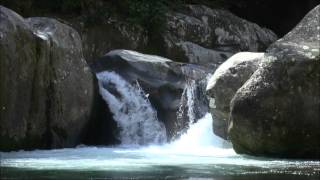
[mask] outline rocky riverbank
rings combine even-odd
[[[0,108],[1,117],[0,124],[0,150],[6,150],[73,147],[80,144],[97,145],[109,145],[119,143],[118,135],[124,132],[117,124],[110,102],[101,97],[101,82],[96,79],[96,73],[109,71],[117,76],[131,88],[138,88],[139,95],[149,106],[146,111],[156,111],[157,120],[164,124],[168,140],[177,139],[189,125],[201,117],[209,110],[213,117],[213,132],[219,136],[232,141],[235,150],[239,153],[263,156],[295,158],[319,158],[319,97],[319,23],[319,6],[312,10],[292,31],[277,41],[277,36],[270,30],[238,17],[227,10],[213,9],[203,5],[186,5],[181,8],[168,11],[165,15],[165,28],[157,34],[149,34],[143,26],[130,24],[120,19],[112,18],[98,26],[83,26],[82,21],[71,18],[69,22],[46,17],[34,17],[24,18],[10,9],[0,6]],[[121,102],[125,99],[114,82],[103,85],[105,89]],[[157,49],[156,53],[163,57],[123,49],[132,49],[150,53],[150,49]],[[119,108],[122,113],[130,112],[130,102],[124,102],[125,106]],[[206,79],[212,76],[208,84]]]

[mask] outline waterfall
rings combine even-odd
[[[188,128],[190,128],[193,123],[195,123],[201,118],[208,112],[208,101],[205,94],[205,89],[207,80],[206,78],[202,80],[188,80],[185,86],[182,94],[181,97],[179,109],[177,113],[177,120],[176,127],[181,131],[178,131],[174,138],[175,139],[179,138],[183,133],[185,133]]]
[[[120,128],[120,138],[122,145],[138,145],[155,144],[162,143],[166,142],[166,131],[163,123],[158,120],[156,111],[152,107],[149,101],[147,96],[144,92],[137,81],[136,85],[132,85],[115,72],[104,71],[97,74],[97,76],[99,83],[99,87],[100,93],[105,101],[106,101],[113,115],[114,120],[115,120]]]
[[[179,148],[184,148],[188,147],[197,148],[210,147],[219,148],[230,147],[230,145],[228,142],[217,136],[213,134],[212,120],[213,122],[212,117],[210,113],[206,113],[206,115],[201,118],[195,123],[190,125],[190,128],[183,134],[182,134],[180,138],[170,144],[173,146]]]
[[[189,80],[191,81],[188,81],[184,88],[182,93],[180,102],[179,109],[177,113],[177,122],[176,126],[178,126],[181,131],[177,133],[177,135],[175,136],[179,137],[184,131],[186,129],[190,127],[190,125],[196,121],[195,103],[196,85],[196,84],[194,80]]]
[[[189,121],[189,128],[191,124],[195,122],[196,118],[195,109],[195,98],[196,84],[194,80],[193,80],[188,83],[187,84],[185,88],[186,89],[187,105],[187,114]]]
[[[212,117],[210,113],[206,113],[202,118],[198,119],[195,123],[191,124],[189,128],[178,138],[174,141],[160,146],[150,146],[137,150],[130,150],[125,152],[134,152],[141,151],[145,153],[152,153],[156,155],[163,154],[173,156],[187,155],[190,156],[213,156],[217,157],[222,156],[232,156],[236,154],[232,148],[232,144],[217,136],[213,132],[212,121],[213,121]]]
[[[220,148],[230,148],[231,144],[219,137],[214,134],[212,124],[213,120],[211,115],[206,108],[200,106],[206,99],[205,91],[204,89],[210,76],[209,76],[201,81],[197,81],[193,80],[188,81],[183,91],[181,98],[179,110],[177,114],[179,119],[183,121],[187,121],[186,126],[179,134],[178,138],[174,141],[169,144],[169,147],[175,149],[190,149],[187,151],[201,151],[204,149],[208,150],[209,149],[215,148],[214,153],[220,153]]]

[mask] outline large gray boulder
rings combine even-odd
[[[209,108],[213,118],[213,129],[215,134],[227,140],[227,123],[229,118],[230,110],[230,103],[237,90],[244,84],[257,69],[265,53],[241,52],[234,55],[222,64],[214,73],[209,80],[207,85],[206,90],[209,100]]]
[[[229,128],[229,134],[234,148],[238,153],[242,153],[275,157],[296,158],[320,158],[320,110],[320,57],[319,53],[320,43],[319,25],[320,19],[320,5],[309,12],[303,19],[292,31],[272,45],[268,49],[262,65],[242,87],[236,93],[231,103],[231,114]]]
[[[104,21],[99,21],[99,24],[87,24],[84,18],[67,19],[67,20],[80,34],[83,41],[84,56],[89,63],[102,56],[107,52],[117,49],[125,49],[148,53],[152,52],[168,58],[174,61],[204,65],[213,71],[218,66],[235,53],[242,51],[263,51],[272,43],[277,40],[277,37],[272,31],[240,18],[225,10],[218,9],[214,9],[201,5],[188,5],[178,10],[167,13],[165,18],[166,22],[157,30],[150,31],[139,25],[126,22],[116,15],[111,15],[110,17],[106,17]]]
[[[48,56],[46,57],[47,61],[45,65],[51,67],[47,69],[48,75],[46,81],[49,81],[49,97],[47,101],[48,109],[46,113],[49,118],[49,127],[52,138],[51,146],[56,147],[61,147],[72,146],[79,142],[79,138],[86,124],[90,118],[90,114],[93,103],[94,86],[93,75],[82,54],[82,42],[78,33],[70,27],[54,19],[48,18],[29,18],[27,21],[35,33],[37,35],[47,42],[47,46],[43,48]]]
[[[45,126],[46,122],[39,118],[36,118],[36,113],[32,112],[30,107],[35,106],[33,103],[37,97],[33,96],[33,91],[43,89],[41,86],[39,89],[33,89],[33,79],[42,78],[42,76],[39,77],[35,70],[37,65],[37,55],[41,53],[37,53],[37,42],[39,41],[23,18],[14,12],[4,7],[0,6],[0,84],[0,117],[0,139],[1,149],[18,148],[25,145],[28,133],[34,139],[38,139],[32,144],[40,146],[46,142],[42,138],[46,131]],[[45,115],[44,109],[42,109],[44,102],[42,104],[38,104],[38,111]],[[31,119],[35,123],[31,124]]]
[[[0,122],[0,150],[43,148],[70,147],[80,142],[80,138],[85,130],[85,126],[90,119],[93,100],[93,76],[83,57],[82,52],[81,40],[77,32],[72,28],[53,19],[47,18],[30,18],[26,20],[9,9],[0,6],[0,68],[1,77],[0,94],[1,119]]]
[[[105,53],[115,49],[120,49],[141,50],[146,49],[148,41],[147,31],[140,26],[120,20],[118,17],[112,17],[106,18],[106,20],[102,22],[99,22],[99,25],[93,24],[87,24],[82,18],[78,18],[69,20],[73,27],[80,33],[83,44],[83,52],[86,59],[89,63],[93,62],[96,59],[104,55]]]
[[[225,10],[215,9],[211,9],[202,5],[187,5],[184,9],[177,12],[170,12],[167,16],[167,26],[166,31],[162,34],[166,56],[177,61],[195,63],[208,66],[208,65],[215,66],[219,65],[235,53],[242,51],[253,51],[251,52],[263,51],[278,38],[271,30],[260,27],[256,24],[250,22],[240,18]]]
[[[190,42],[181,42],[175,44],[177,48],[178,51],[174,53],[180,52],[183,54],[182,58],[186,60],[187,60],[188,63],[197,64],[204,66],[213,71],[226,60],[226,59],[234,54],[234,52],[230,52],[226,51],[216,50],[205,48],[197,44]],[[179,55],[175,57],[179,58]]]
[[[133,86],[138,82],[150,101],[153,107],[157,112],[158,119],[164,123],[166,127],[168,138],[170,139],[174,138],[184,130],[189,123],[190,118],[187,114],[189,109],[192,108],[193,113],[191,123],[204,115],[207,109],[207,101],[205,98],[193,98],[195,97],[204,97],[204,93],[205,83],[201,83],[206,77],[207,73],[203,67],[187,64],[174,62],[171,60],[157,56],[142,54],[134,51],[124,50],[114,50],[94,62],[92,67],[97,73],[105,71],[115,72],[128,82]],[[106,88],[117,97],[121,99],[121,93],[119,92],[109,84]],[[188,102],[187,91],[193,94],[192,98],[193,103],[192,107],[188,107]],[[183,114],[177,114],[178,111]]]

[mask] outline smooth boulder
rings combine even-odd
[[[72,147],[80,143],[86,125],[90,119],[94,93],[93,76],[83,57],[82,52],[81,40],[78,33],[70,27],[56,20],[48,18],[33,18],[25,19],[14,12],[4,7],[0,6],[0,71],[1,75],[0,96],[1,115],[0,124],[0,150],[7,150],[45,148],[53,148]]]
[[[230,103],[237,90],[244,84],[257,69],[265,53],[241,52],[234,55],[222,64],[218,68],[214,73],[209,80],[207,85],[206,90],[209,100],[209,107],[211,114],[213,118],[213,129],[215,134],[225,139],[228,139],[227,131],[228,127],[228,123],[230,111]]]
[[[48,108],[46,113],[50,121],[49,126],[51,138],[51,147],[64,147],[73,146],[80,142],[81,133],[84,131],[86,125],[89,121],[93,104],[94,94],[94,84],[93,75],[82,54],[82,42],[78,33],[72,28],[52,18],[28,18],[27,21],[37,36],[38,36],[47,42],[47,46],[44,48],[48,56],[45,66],[48,66],[47,71],[48,75],[46,80],[48,81],[49,90],[47,102]]]
[[[33,79],[37,79],[39,77],[36,71],[37,59],[42,59],[43,57],[37,57],[37,45],[38,39],[23,18],[19,15],[7,8],[0,6],[0,91],[0,105],[1,109],[0,114],[0,150],[15,149],[27,146],[40,146],[45,143],[45,139],[42,138],[46,131],[46,122],[39,118],[37,118],[37,112],[32,112],[30,107],[38,106],[38,111],[42,112],[40,116],[44,117],[46,112],[42,108],[45,103],[41,104],[34,104],[36,97],[33,96],[33,91],[38,90],[33,88]],[[37,87],[40,91],[44,89],[44,87]]]
[[[320,5],[319,5],[308,13],[300,23],[289,33],[268,48],[266,55],[263,59],[262,65],[242,87],[236,93],[231,103],[231,114],[229,128],[229,134],[235,150],[239,153],[244,153],[254,155],[287,158],[307,158],[320,159],[320,110],[320,57],[319,53],[320,43],[319,28],[320,14]]]

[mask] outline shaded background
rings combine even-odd
[[[131,20],[135,23],[141,24],[152,28],[152,23],[156,23],[161,22],[162,15],[168,10],[181,7],[184,4],[203,4],[213,8],[224,8],[229,10],[239,16],[243,18],[256,23],[260,25],[271,29],[280,37],[288,32],[303,18],[305,14],[320,2],[316,0],[235,0],[0,0],[0,4],[16,11],[25,17],[32,16],[48,16],[64,18],[68,18],[78,16],[86,16],[89,23],[99,23],[100,19],[111,15],[117,14],[125,19]]]

